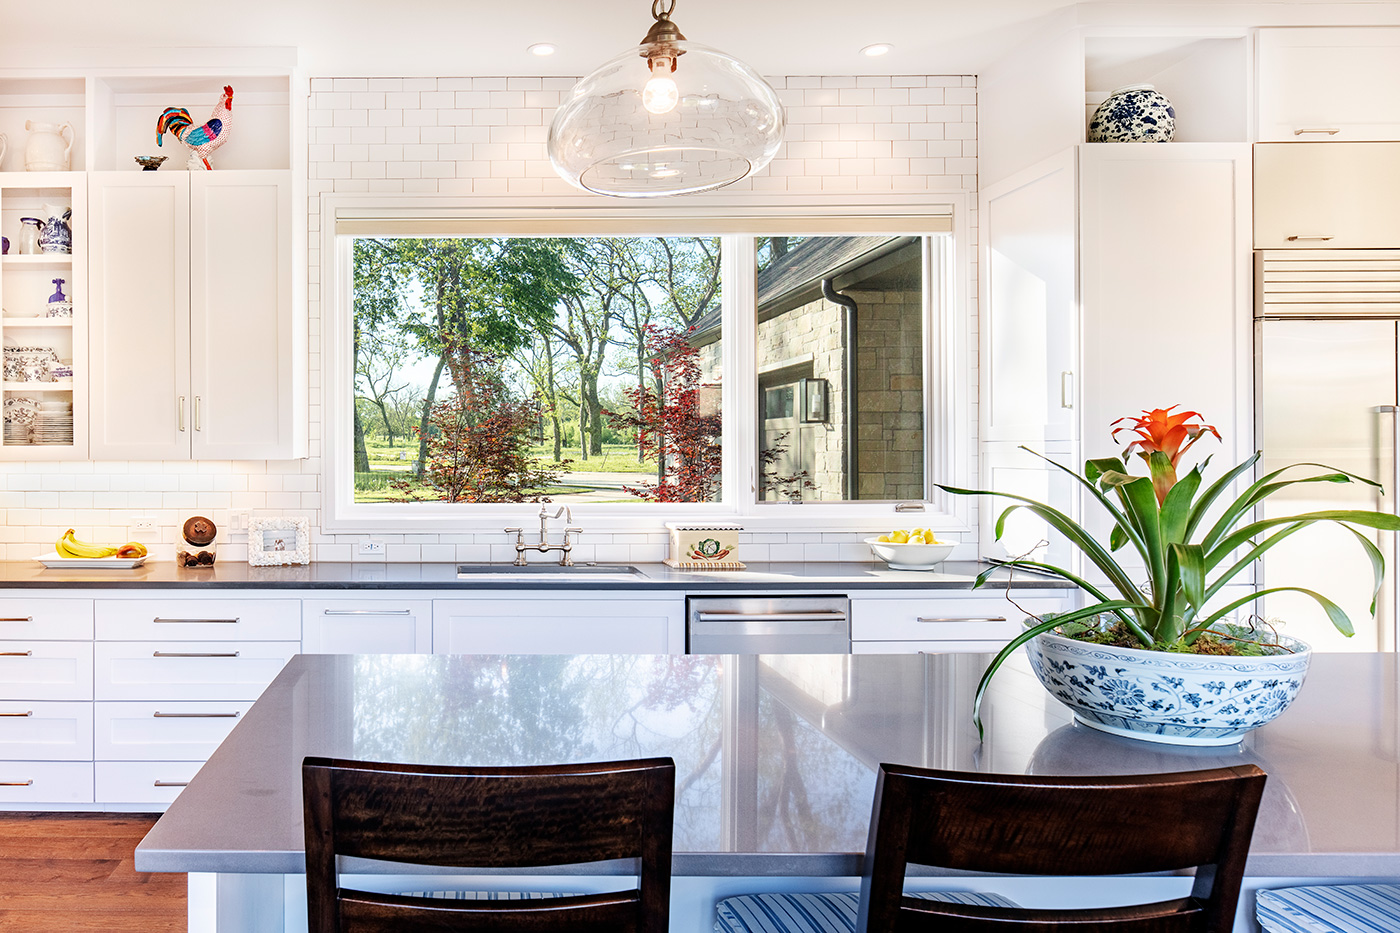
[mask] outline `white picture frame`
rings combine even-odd
[[[248,529],[248,563],[252,566],[272,566],[310,563],[309,520],[304,517],[290,518],[250,518]]]

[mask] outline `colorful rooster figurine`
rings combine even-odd
[[[225,143],[229,135],[233,90],[232,86],[225,86],[220,101],[207,122],[199,126],[194,126],[189,111],[184,108],[167,108],[159,117],[157,123],[157,144],[161,147],[163,134],[168,132],[198,155],[206,168],[212,170],[207,157]]]

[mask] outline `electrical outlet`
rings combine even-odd
[[[249,511],[245,509],[230,510],[229,517],[230,530],[247,530],[249,526]]]
[[[148,536],[153,536],[157,530],[156,520],[150,516],[134,517],[130,526],[130,535],[134,541],[143,535]]]
[[[383,542],[375,540],[365,540],[358,543],[358,556],[383,556],[385,553],[385,546]]]

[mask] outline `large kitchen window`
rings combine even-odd
[[[596,518],[761,516],[797,518],[790,505],[893,511],[894,503],[929,501],[935,463],[951,459],[937,448],[954,421],[937,403],[960,356],[946,347],[952,251],[949,218],[935,214],[880,221],[872,217],[623,222],[534,217],[528,222],[364,218],[338,224],[330,243],[336,266],[327,341],[328,527],[441,527],[447,521],[519,514],[522,504],[559,503]]]

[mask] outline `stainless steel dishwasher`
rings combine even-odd
[[[850,652],[850,624],[849,599],[843,595],[826,596],[740,597],[688,597],[687,602],[687,654],[845,654]]]

